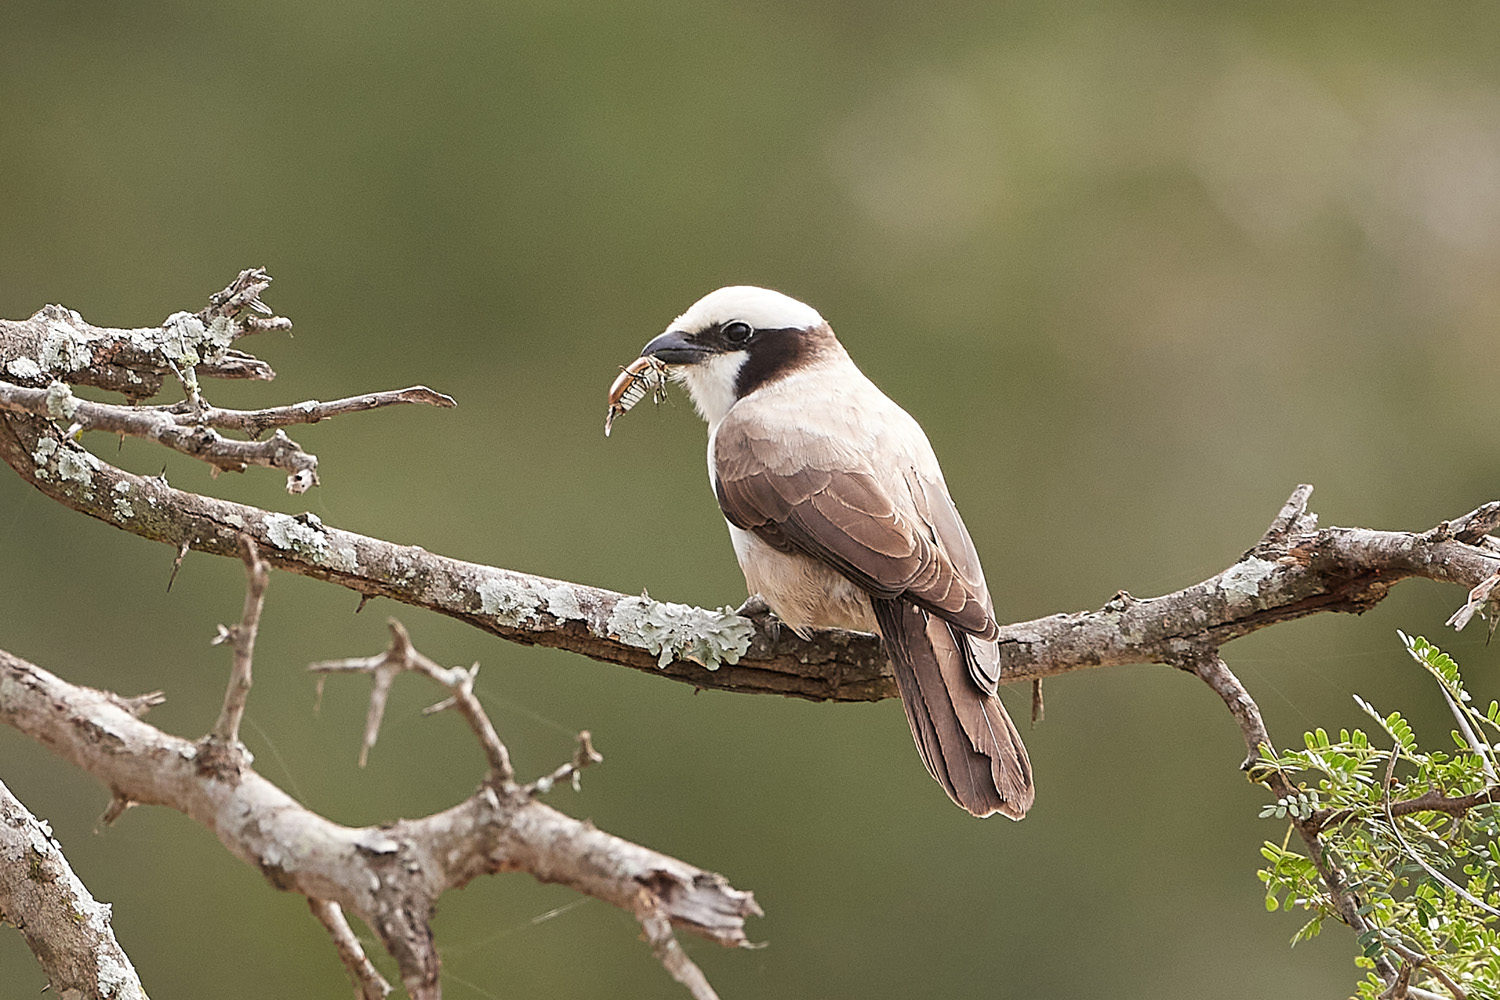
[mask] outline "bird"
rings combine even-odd
[[[825,626],[877,633],[891,665],[917,750],[927,770],[954,802],[974,816],[1023,817],[1035,799],[1031,766],[1023,741],[996,694],[1002,670],[997,621],[975,547],[948,490],[934,451],[919,424],[860,371],[823,317],[809,305],[775,290],[743,285],[720,288],[697,301],[643,348],[641,355],[665,365],[668,377],[685,386],[697,411],[708,422],[708,474],[751,597],[757,594],[782,622],[803,637]]]

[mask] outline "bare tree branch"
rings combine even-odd
[[[825,629],[805,641],[764,615],[750,617],[627,596],[591,587],[469,563],[326,526],[312,514],[290,516],[172,489],[164,481],[133,476],[88,453],[48,417],[0,411],[0,456],[30,483],[60,502],[133,533],[184,549],[237,555],[240,533],[250,534],[272,565],[339,584],[368,597],[382,596],[446,614],[513,641],[563,648],[706,688],[791,695],[816,700],[875,700],[896,694],[888,666],[874,636]],[[1319,527],[1306,506],[1313,487],[1298,486],[1258,543],[1226,570],[1194,586],[1158,598],[1138,599],[1122,591],[1100,609],[1012,624],[1001,629],[1007,679],[1032,679],[1089,667],[1145,662],[1174,663],[1188,650],[1214,648],[1263,627],[1323,611],[1364,612],[1401,580],[1419,576],[1474,588],[1500,572],[1500,547],[1485,534],[1500,521],[1500,501],[1421,533]],[[255,304],[269,279],[262,271],[246,271],[195,318],[206,329],[216,323],[239,336],[254,317],[224,311]],[[184,320],[166,323],[152,343],[179,337]],[[0,326],[0,359],[25,356],[6,344],[7,329]],[[190,396],[186,412],[218,412]],[[171,351],[157,350],[156,363],[172,368]],[[82,381],[79,364],[61,373]],[[257,429],[259,418],[246,418],[247,429]]]
[[[300,493],[317,483],[317,459],[278,429],[270,439],[246,441],[224,438],[213,427],[241,429],[254,437],[273,427],[315,423],[332,416],[404,403],[424,403],[440,406],[456,406],[451,398],[421,386],[351,397],[327,403],[312,401],[281,407],[250,411],[229,410],[205,405],[198,409],[181,402],[170,407],[138,407],[99,403],[74,397],[65,383],[54,382],[46,389],[35,389],[0,381],[0,409],[72,422],[68,429],[102,431],[151,440],[212,465],[215,469],[242,472],[252,465],[281,469],[289,473],[288,492]]]
[[[0,320],[0,377],[20,385],[43,389],[53,381],[117,391],[132,399],[148,398],[158,392],[168,376],[186,377],[193,383],[196,376],[269,380],[275,377],[270,365],[228,346],[241,336],[269,330],[290,330],[290,320],[274,316],[258,297],[272,281],[262,268],[244,270],[229,286],[210,297],[210,305],[197,313],[174,313],[160,327],[127,329],[97,327],[85,322],[77,312],[59,305],[48,305],[24,321]]]
[[[346,586],[367,597],[385,597],[447,615],[512,641],[562,648],[709,689],[790,695],[815,700],[863,701],[895,696],[894,683],[875,636],[824,629],[805,641],[764,615],[751,618],[654,600],[458,560],[328,526],[311,513],[292,516],[174,489],[158,478],[139,477],[107,464],[69,440],[59,440],[48,422],[32,416],[0,415],[0,456],[36,487],[63,504],[146,538],[219,555],[236,555],[241,532],[253,537],[272,566]],[[1301,487],[1293,494],[1296,525],[1270,531],[1238,561],[1205,581],[1161,597],[1141,599],[1122,591],[1098,610],[1078,612],[1001,626],[1007,680],[1033,679],[1088,668],[1147,662],[1173,663],[1187,650],[1214,647],[1271,625],[1326,611],[1361,613],[1376,605],[1401,579],[1422,578],[1473,587],[1500,570],[1500,551],[1436,534],[1317,526],[1303,506],[1312,487]]]
[[[328,931],[355,987],[356,1000],[382,1000],[392,992],[392,988],[370,961],[338,904],[325,900],[310,898],[308,902],[312,912]]]
[[[460,804],[423,818],[358,829],[338,825],[308,810],[247,765],[228,769],[205,757],[202,746],[165,733],[134,716],[117,696],[69,683],[7,652],[0,651],[0,719],[102,781],[115,798],[176,809],[212,831],[232,854],[261,871],[274,887],[334,903],[365,921],[396,960],[411,997],[438,997],[439,961],[427,922],[440,893],[483,875],[515,870],[589,894],[634,915],[641,913],[643,891],[674,926],[730,947],[748,947],[744,919],[762,913],[751,894],[732,888],[723,877],[614,836],[541,803],[522,787],[503,792],[487,782]]]
[[[146,994],[129,959],[119,945],[110,926],[110,905],[96,902],[71,867],[47,825],[32,815],[4,784],[0,782],[0,917],[18,928],[41,965],[54,995],[89,1000],[145,1000]]]
[[[268,582],[269,566],[260,559],[258,549],[253,540],[245,536],[241,547],[247,575],[245,602],[241,622],[229,629],[221,625],[213,644],[229,643],[233,651],[232,671],[221,713],[210,734],[211,739],[233,754],[239,747],[239,730],[252,684],[253,651]]]
[[[421,404],[447,408],[455,407],[457,403],[451,397],[421,385],[401,389],[368,393],[325,402],[314,400],[283,406],[252,410],[236,410],[207,406],[196,417],[185,403],[143,409],[170,414],[179,424],[194,420],[212,427],[242,431],[256,439],[268,429],[301,424],[312,424],[339,415],[404,404]]]

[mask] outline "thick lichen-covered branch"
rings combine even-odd
[[[72,869],[46,823],[34,817],[4,784],[0,784],[0,918],[18,928],[42,967],[53,995],[81,1000],[145,1000],[146,996],[135,970],[113,934],[109,905],[95,900]]]
[[[706,688],[789,695],[817,700],[875,700],[896,695],[888,667],[874,636],[825,629],[805,641],[764,613],[749,616],[665,602],[458,560],[326,525],[312,513],[289,515],[176,490],[158,478],[143,478],[118,469],[82,448],[59,417],[0,411],[0,457],[41,491],[69,506],[136,534],[170,544],[175,551],[236,555],[241,533],[253,538],[273,566],[340,584],[367,597],[383,597],[446,614],[513,641],[562,648]],[[1324,611],[1361,612],[1379,602],[1396,582],[1416,576],[1471,587],[1470,601],[1452,623],[1459,627],[1488,603],[1500,573],[1500,550],[1487,535],[1500,521],[1500,502],[1493,502],[1422,533],[1318,526],[1307,508],[1311,486],[1296,489],[1258,542],[1224,571],[1189,588],[1144,600],[1121,591],[1101,608],[1002,626],[1006,678],[1034,679],[1084,668],[1143,662],[1174,663],[1198,649],[1214,648],[1263,627]],[[196,371],[218,375],[209,362],[228,349],[222,338],[283,326],[258,299],[270,279],[260,270],[245,271],[199,314],[177,314],[143,341],[154,364],[177,373],[172,353],[207,360]],[[60,327],[45,336],[47,367],[34,362],[36,333],[20,335],[0,324],[0,379],[18,364],[43,388],[65,371],[86,384],[107,384],[113,377],[85,375],[108,360],[104,353],[78,347]],[[238,427],[253,432],[284,424],[295,409],[317,418],[364,407],[338,402],[240,412]],[[225,415],[192,396],[184,403],[148,410],[175,421],[185,413]],[[394,401],[452,402],[417,386]],[[134,331],[113,331],[113,340],[134,343]],[[190,351],[172,347],[184,338],[198,345]]]
[[[146,538],[217,555],[237,555],[239,533],[249,533],[273,566],[343,585],[367,597],[383,597],[446,614],[513,641],[556,647],[711,689],[791,695],[815,700],[871,701],[896,695],[894,684],[875,636],[824,629],[805,641],[764,614],[750,617],[653,600],[465,561],[339,529],[311,514],[289,515],[174,489],[158,478],[139,477],[107,464],[73,442],[56,438],[50,424],[33,417],[0,414],[0,456],[42,491],[71,507]],[[1473,588],[1500,570],[1500,551],[1485,535],[1470,543],[1442,531],[1412,532],[1318,526],[1305,508],[1310,486],[1293,494],[1297,517],[1267,536],[1225,570],[1191,587],[1155,598],[1136,598],[1122,591],[1100,608],[1001,626],[1007,679],[1032,679],[1088,668],[1147,662],[1172,663],[1196,648],[1217,647],[1260,628],[1322,612],[1361,612],[1377,604],[1400,580],[1419,577]]]
[[[174,312],[160,326],[128,329],[93,326],[75,311],[59,305],[47,305],[24,321],[0,320],[0,379],[31,388],[45,388],[54,381],[116,391],[135,401],[155,395],[169,376],[181,379],[189,386],[196,385],[196,377],[270,379],[275,375],[269,365],[230,346],[241,336],[272,330],[290,330],[291,321],[274,315],[259,297],[272,281],[262,268],[243,270],[229,286],[211,296],[209,305],[197,313]]]

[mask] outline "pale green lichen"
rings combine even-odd
[[[754,623],[727,608],[715,611],[680,604],[656,601],[645,595],[623,599],[617,602],[608,622],[608,631],[622,642],[657,654],[659,667],[663,668],[676,659],[687,659],[714,671],[722,663],[736,663],[748,649],[755,633]]]
[[[540,621],[543,613],[559,621],[578,620],[586,618],[575,587],[566,583],[553,583],[538,579],[488,577],[476,587],[481,612],[494,618],[499,624],[509,627],[521,627],[527,624]]]
[[[322,528],[321,522],[313,515],[305,514],[300,518],[278,513],[266,514],[263,522],[267,539],[278,548],[298,552],[310,557],[319,558],[326,554],[328,547],[328,539]]]
[[[519,627],[527,622],[536,620],[541,610],[542,598],[524,579],[512,581],[491,577],[481,582],[476,589],[482,613],[494,618],[499,624],[510,627]]]
[[[69,385],[60,381],[54,380],[49,385],[45,393],[45,405],[48,416],[55,420],[71,420],[82,402],[72,394]]]
[[[43,436],[38,439],[36,449],[31,455],[37,467],[46,465],[50,456],[58,450],[58,443],[54,438]]]
[[[93,476],[92,467],[96,461],[90,453],[76,447],[62,449],[57,458],[57,473],[60,479],[75,482],[86,486],[91,484]]]
[[[56,372],[83,369],[92,364],[92,354],[86,337],[66,319],[54,316],[48,319],[48,332],[42,342],[38,359],[42,370]],[[81,316],[76,320],[82,324]]]
[[[558,620],[580,619],[584,617],[584,611],[579,603],[575,589],[567,584],[559,584],[558,586],[545,588],[541,591],[548,613]]]
[[[1263,585],[1278,567],[1276,563],[1257,557],[1250,557],[1234,565],[1221,576],[1220,586],[1230,607],[1235,607],[1254,604],[1267,595],[1263,594]]]
[[[28,357],[19,357],[10,361],[7,366],[7,371],[13,376],[24,381],[40,378],[43,369],[36,361]]]
[[[121,520],[131,520],[135,515],[133,507],[127,500],[121,498],[115,500],[113,507],[114,512],[117,518]]]

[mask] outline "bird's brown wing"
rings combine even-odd
[[[777,426],[775,440],[749,420],[735,420],[733,414],[720,425],[714,441],[715,486],[720,506],[729,522],[784,552],[799,551],[828,564],[876,598],[906,598],[965,631],[986,639],[995,638],[997,628],[974,546],[944,487],[913,470],[878,470],[845,454],[839,461],[820,462],[828,446],[812,435],[802,434],[807,440],[786,440],[798,431]],[[993,692],[999,674],[975,676],[976,683]]]
[[[892,664],[913,737],[925,766],[954,801],[977,817],[998,812],[1019,820],[1031,805],[1034,794],[1029,760],[1019,735],[995,694],[1000,668],[997,628],[974,548],[931,458],[903,469],[876,469],[869,461],[794,427],[764,425],[729,415],[715,432],[713,461],[717,497],[726,519],[781,551],[802,553],[829,565],[869,593],[877,624]]]

